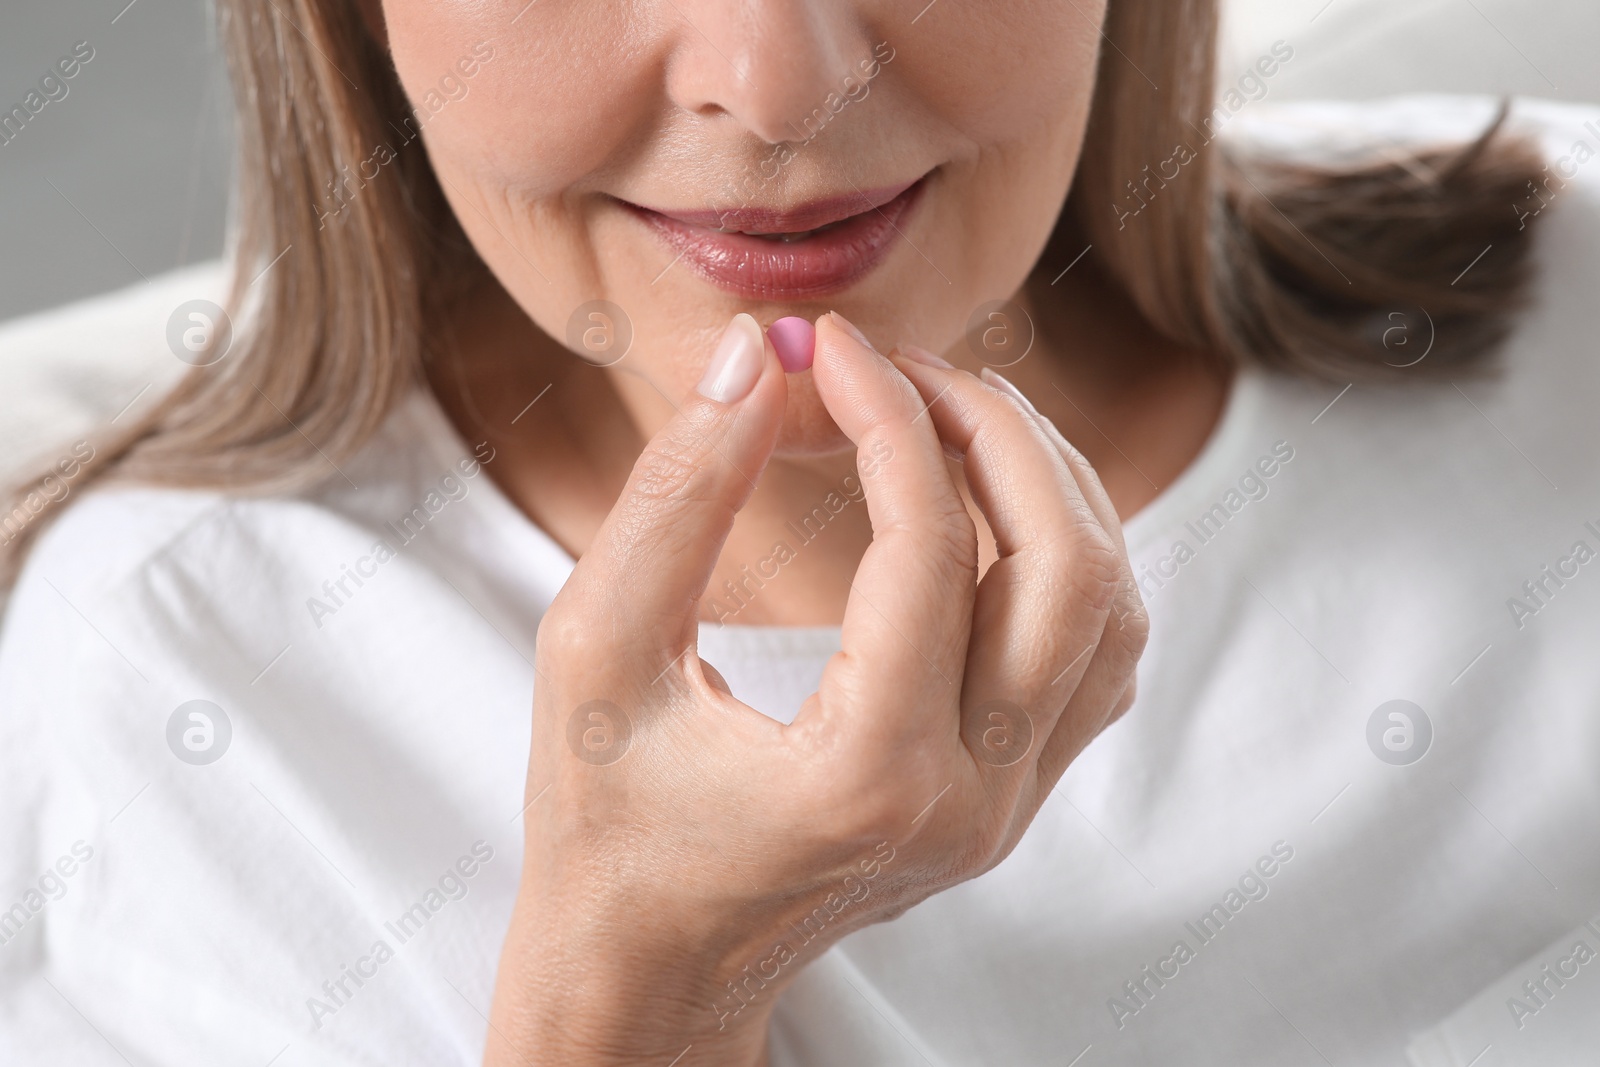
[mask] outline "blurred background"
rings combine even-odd
[[[0,115],[10,111],[80,41],[89,42],[94,55],[66,85],[67,96],[50,102],[0,149],[0,319],[131,284],[177,266],[216,257],[222,248],[231,144],[228,119],[231,106],[207,0],[137,0],[124,11],[127,0],[6,0],[0,25]]]
[[[0,113],[19,103],[37,81],[80,40],[93,47],[93,57],[70,82],[67,97],[51,102],[13,139],[0,148],[0,320],[116,288],[220,254],[225,227],[230,105],[207,0],[11,0],[0,20]],[[1415,91],[1507,93],[1600,102],[1600,3],[1595,0],[1228,0],[1220,75],[1232,82],[1277,39],[1290,43],[1296,56],[1271,83],[1272,99],[1365,98]]]

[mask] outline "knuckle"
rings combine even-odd
[[[633,469],[632,493],[646,502],[677,503],[691,500],[701,491],[703,479],[699,477],[703,469],[703,452],[685,442],[670,438],[652,441],[642,452]]]
[[[941,576],[974,584],[978,570],[978,549],[976,525],[964,510],[952,508],[935,514],[919,516],[912,522],[902,521],[888,523],[874,534],[876,538],[892,534],[903,536],[914,549],[918,557],[933,563]]]
[[[987,872],[1003,860],[1011,845],[1008,820],[997,816],[982,820],[969,835],[964,848],[958,856],[959,865],[958,869],[963,875],[974,876]]]
[[[984,874],[998,862],[996,855],[999,850],[985,830],[976,830],[953,846],[937,872],[937,880],[943,883],[956,883]]]
[[[1079,576],[1086,590],[1101,594],[1114,589],[1119,582],[1121,569],[1118,549],[1111,537],[1104,529],[1097,525],[1085,531],[1074,543],[1068,553],[1069,564]]]
[[[536,655],[553,663],[569,662],[576,658],[592,635],[592,627],[558,595],[556,600],[541,618],[536,631]]]
[[[1131,659],[1136,661],[1147,647],[1150,635],[1150,617],[1142,600],[1134,588],[1126,601],[1120,601],[1113,606],[1116,618],[1116,630],[1122,645],[1127,651]],[[1132,580],[1125,580],[1129,586]]]
[[[971,518],[964,510],[953,510],[934,517],[924,534],[930,546],[937,555],[959,568],[962,572],[975,578],[978,564],[976,527]]]
[[[1099,606],[1112,602],[1121,579],[1121,561],[1117,547],[1108,534],[1097,525],[1078,529],[1072,536],[1055,541],[1046,557],[1053,587],[1063,594],[1057,598],[1062,616],[1067,618],[1076,615],[1084,601]]]

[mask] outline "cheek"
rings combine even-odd
[[[486,191],[503,190],[520,200],[536,200],[558,195],[600,169],[623,147],[651,97],[643,83],[651,74],[644,64],[627,62],[634,45],[621,4],[566,5],[509,0],[481,3],[393,0],[385,7],[390,49],[402,84],[413,107],[421,109],[425,139],[435,168],[481,187]],[[452,101],[440,84],[452,76],[464,86]],[[464,78],[458,65],[464,58],[476,63],[476,74]]]
[[[604,176],[623,166],[659,95],[654,72],[616,5],[491,0],[487,3],[391,0],[386,8],[390,50],[409,101],[418,109],[429,158],[460,223],[486,263],[530,316],[551,336],[565,341],[575,309],[598,298],[622,304],[637,328],[650,325],[650,311],[629,295],[636,279],[607,279],[604,236],[580,194],[602,187]],[[465,95],[432,111],[441,78],[453,71],[466,87]],[[472,76],[463,77],[457,63],[464,56],[483,56]],[[634,353],[644,349],[644,338],[635,336]]]
[[[1021,287],[1044,245],[1070,187],[1092,101],[1100,45],[1099,26],[1105,4],[1092,0],[1012,4],[934,8],[945,16],[929,34],[902,48],[899,71],[912,97],[936,112],[940,127],[958,132],[960,140],[947,167],[956,196],[936,224],[938,251],[928,250],[956,283],[926,320],[920,341],[933,349],[960,343],[972,315],[986,302],[1007,298]]]
[[[934,105],[945,120],[982,145],[1034,138],[1040,130],[1086,116],[1093,89],[1105,0],[1072,0],[1068,3],[1036,1],[993,5],[954,5],[928,35],[906,43],[905,50],[914,60],[898,72],[915,80],[914,93]]]

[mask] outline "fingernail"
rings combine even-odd
[[[912,345],[901,345],[895,350],[901,355],[919,364],[942,369],[955,369],[952,364],[928,350]]]
[[[814,359],[815,339],[815,329],[811,321],[798,317],[790,316],[776,320],[768,329],[767,334],[786,373],[798,373],[811,367]]]
[[[764,334],[758,323],[749,314],[741,313],[734,317],[726,329],[697,388],[700,394],[718,403],[734,403],[747,396],[760,376],[765,352]]]
[[[834,310],[827,313],[837,326],[849,334],[861,344],[871,351],[876,352],[875,348],[862,332],[848,320]]]
[[[1026,411],[1037,416],[1037,410],[1029,399],[1011,382],[990,368],[986,367],[980,371],[980,377],[985,383],[998,390],[1009,395],[1020,403]]]

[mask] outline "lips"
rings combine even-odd
[[[657,210],[630,204],[626,205],[657,233],[686,266],[710,283],[746,298],[783,301],[817,297],[841,291],[865,276],[884,258],[925,186],[923,178],[909,183],[812,201],[788,211],[754,208],[715,210]]]

